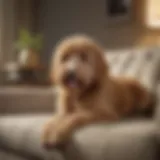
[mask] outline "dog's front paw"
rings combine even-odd
[[[63,149],[65,145],[67,140],[68,140],[68,136],[66,132],[64,131],[67,131],[60,126],[63,125],[54,120],[52,120],[50,121],[45,125],[42,135],[42,144],[45,149],[49,150],[55,148],[59,149]]]

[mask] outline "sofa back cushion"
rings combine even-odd
[[[128,76],[133,77],[137,79],[147,87],[148,89],[155,90],[156,87],[159,82],[160,64],[160,49],[152,48],[150,49],[141,49],[127,50],[119,52],[111,52],[106,53],[106,59],[108,60],[110,67],[111,74],[115,75],[116,76]]]

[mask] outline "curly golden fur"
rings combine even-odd
[[[55,114],[51,119],[45,126],[44,132],[42,137],[43,143],[46,147],[52,147],[57,146],[66,142],[75,130],[88,124],[93,123],[104,121],[114,121],[131,114],[138,109],[144,109],[148,107],[151,101],[151,97],[149,92],[137,81],[133,79],[119,77],[121,78],[113,77],[109,72],[109,68],[106,60],[103,53],[103,49],[95,41],[88,37],[83,35],[75,35],[67,38],[60,42],[57,47],[53,55],[53,60],[51,64],[51,77],[52,81],[58,88],[57,110]]]

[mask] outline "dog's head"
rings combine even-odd
[[[53,57],[51,65],[51,77],[52,81],[56,84],[62,85],[68,89],[71,90],[78,90],[80,91],[89,87],[93,84],[101,82],[108,72],[108,67],[102,51],[101,47],[90,38],[86,36],[78,35],[80,36],[72,36],[67,38],[60,42],[56,48],[55,52],[53,53]]]

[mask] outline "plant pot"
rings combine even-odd
[[[24,49],[20,51],[19,54],[18,58],[18,62],[20,66],[20,67],[28,69],[33,69],[37,67],[39,65],[40,61],[39,56],[37,52],[31,49]]]

